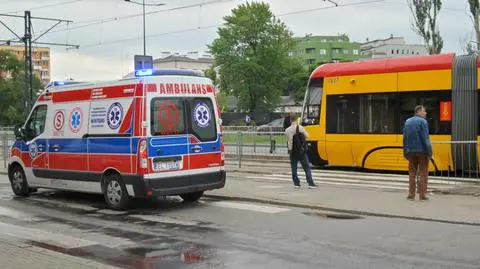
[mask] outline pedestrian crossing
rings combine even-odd
[[[355,172],[341,171],[312,171],[312,176],[317,185],[325,185],[349,187],[377,189],[397,191],[403,191],[408,190],[408,175],[376,174],[368,174]],[[284,182],[292,182],[292,178],[291,173],[271,173],[253,174],[233,172],[228,175],[237,178],[242,178],[254,180],[258,180]],[[466,185],[466,183],[451,181],[430,177],[428,183],[428,191],[445,191],[457,186]],[[305,179],[305,173],[299,171],[299,177],[302,184],[306,184]]]

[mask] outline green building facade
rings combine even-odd
[[[305,67],[318,64],[337,62],[349,62],[361,59],[360,50],[360,43],[354,42],[350,42],[348,35],[328,36],[316,36],[308,35],[304,37],[296,38],[296,48],[289,52],[289,55],[293,57],[299,57],[302,61]]]

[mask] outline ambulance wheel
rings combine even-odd
[[[12,189],[15,195],[25,197],[29,195],[31,191],[31,190],[28,186],[28,182],[27,182],[25,174],[23,170],[19,165],[16,165],[11,168],[9,175],[9,177],[11,184]]]
[[[202,191],[198,192],[197,192],[182,194],[180,195],[182,199],[186,202],[195,202],[199,200],[203,195],[204,192]]]
[[[104,196],[105,200],[109,207],[115,210],[122,210],[127,209],[131,202],[131,198],[129,196],[124,183],[120,175],[116,174],[111,174],[106,176],[104,187]]]

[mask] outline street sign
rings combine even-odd
[[[153,58],[152,56],[140,55],[135,55],[134,58],[134,62],[135,71],[141,70],[152,69],[153,69]]]

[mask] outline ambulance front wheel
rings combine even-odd
[[[32,190],[28,187],[28,183],[24,172],[20,165],[15,165],[10,169],[9,174],[9,178],[11,183],[12,191],[13,191],[15,195],[25,197],[29,195],[31,191]]]
[[[106,177],[104,187],[104,195],[107,205],[113,209],[118,210],[122,210],[127,209],[131,202],[131,198],[129,196],[124,183],[120,175],[116,174],[111,174]]]
[[[186,202],[195,202],[199,200],[203,195],[204,192],[202,191],[198,192],[183,194],[179,196]]]

